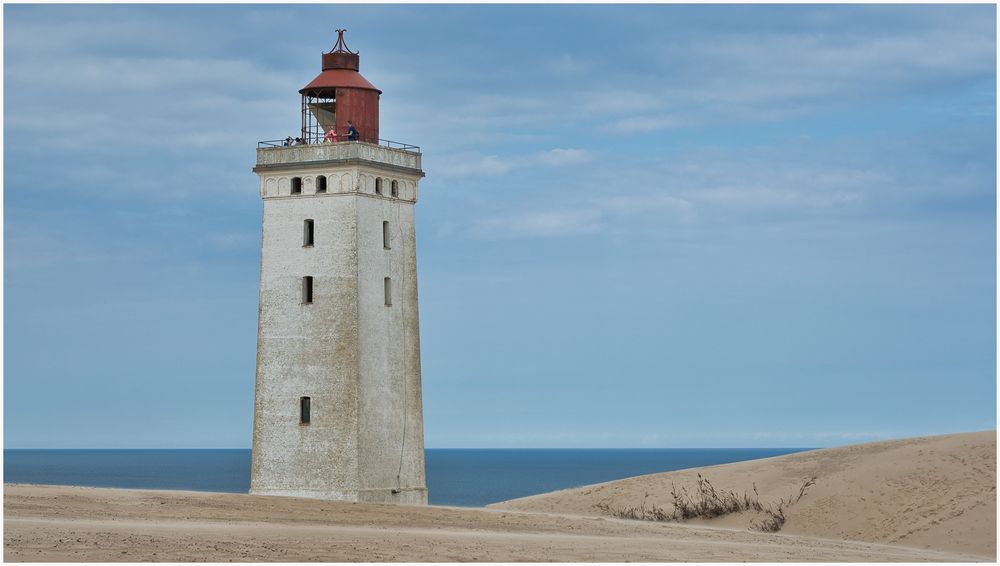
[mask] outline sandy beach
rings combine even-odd
[[[857,445],[747,462],[638,477],[496,504],[485,509],[438,507],[406,507],[229,494],[5,484],[4,491],[4,560],[9,561],[604,561],[995,561],[996,551],[996,434],[992,431]],[[693,486],[699,472],[719,489],[743,491],[756,485],[762,503],[769,504],[798,493],[804,480],[815,477],[815,482],[798,501],[785,508],[786,522],[777,534],[748,530],[754,512],[682,523],[641,521],[609,517],[606,510],[645,503],[670,508],[672,486]]]

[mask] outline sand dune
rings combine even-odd
[[[949,561],[976,560],[973,556],[854,542],[830,541],[802,537],[600,518],[441,507],[403,507],[229,494],[5,485],[4,561],[409,561],[604,561]]]
[[[694,472],[652,475],[498,504],[493,508],[405,507],[231,494],[45,486],[4,485],[4,560],[9,561],[419,561],[957,561],[992,560],[995,555],[995,436],[994,432],[856,446],[702,469],[719,487],[736,488],[756,482],[764,498],[783,496],[809,475],[817,475],[817,485],[789,510],[786,528],[776,535],[746,530],[747,517],[729,517],[699,525],[637,521],[596,516],[599,502],[630,504],[650,491],[652,500],[669,491],[670,481],[689,481]]]
[[[808,452],[760,460],[644,476],[493,504],[491,508],[598,516],[607,513],[598,507],[602,502],[613,510],[646,502],[647,508],[656,505],[672,512],[671,487],[694,489],[699,473],[719,489],[752,493],[755,484],[762,502],[774,505],[780,499],[796,496],[805,480],[817,478],[801,499],[786,510],[787,519],[780,533],[906,546],[974,554],[996,559],[996,431],[982,432],[871,443]],[[756,515],[748,513],[698,521],[697,524],[747,528]]]

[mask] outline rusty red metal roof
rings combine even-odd
[[[348,69],[326,69],[308,84],[300,90],[300,94],[305,94],[309,91],[314,91],[329,88],[353,88],[375,90],[381,94],[382,90],[378,89],[356,71]]]

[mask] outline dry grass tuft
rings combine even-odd
[[[648,492],[638,506],[613,508],[606,502],[601,502],[597,506],[601,511],[617,518],[653,521],[681,521],[697,518],[708,519],[734,513],[753,512],[763,516],[751,521],[751,528],[765,532],[776,532],[782,528],[786,519],[784,510],[801,499],[815,482],[816,478],[811,478],[804,482],[796,496],[780,499],[776,505],[762,504],[755,484],[753,488],[753,496],[746,492],[740,495],[733,491],[718,491],[708,479],[698,474],[697,490],[692,495],[684,486],[679,490],[673,485],[671,492],[673,507],[671,512],[654,504],[647,506]]]

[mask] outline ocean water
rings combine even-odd
[[[639,475],[776,456],[806,450],[757,448],[753,449],[427,449],[426,454],[426,475],[430,504],[476,507],[504,500]],[[3,482],[131,488],[187,490],[244,493],[248,491],[250,478],[250,449],[166,450],[28,450],[4,449]]]

